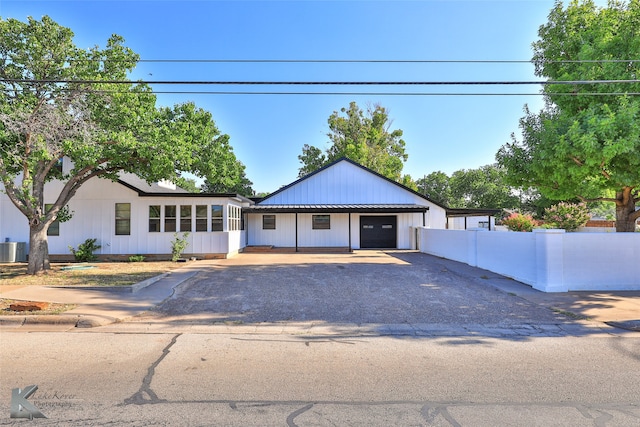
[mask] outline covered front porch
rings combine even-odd
[[[324,250],[341,251],[350,251],[363,248],[413,249],[414,239],[411,232],[411,228],[429,226],[429,207],[415,204],[374,204],[366,205],[326,204],[324,205],[254,205],[243,209],[247,239],[246,245],[249,251],[258,251],[263,248],[300,252]]]

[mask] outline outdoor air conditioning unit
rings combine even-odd
[[[0,244],[0,263],[26,262],[26,242],[4,242]]]
[[[27,260],[26,242],[17,242],[16,257],[16,262],[26,262]]]
[[[5,242],[0,244],[0,262],[5,263],[9,263],[16,262],[17,242]]]

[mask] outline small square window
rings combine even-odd
[[[313,215],[312,218],[312,229],[330,229],[330,215]]]
[[[263,229],[268,230],[266,229],[275,230],[276,228],[276,219],[275,215],[263,215],[262,219],[263,221]]]

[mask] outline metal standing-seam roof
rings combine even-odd
[[[414,204],[287,204],[285,205],[256,205],[243,208],[243,212],[248,213],[261,213],[265,214],[274,213],[383,213],[406,212],[426,212],[430,207]]]

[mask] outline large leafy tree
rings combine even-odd
[[[328,122],[330,131],[327,135],[331,144],[325,152],[316,147],[305,144],[298,158],[302,164],[299,170],[299,176],[301,177],[317,169],[342,157],[346,157],[398,182],[403,182],[402,172],[403,164],[408,157],[405,151],[405,142],[401,138],[403,134],[402,130],[389,130],[392,123],[385,108],[379,105],[370,106],[365,113],[355,102],[351,102],[348,108],[343,108],[339,111],[334,111],[329,118]]]
[[[509,209],[521,207],[521,201],[516,191],[506,183],[504,169],[494,165],[486,165],[475,169],[463,169],[455,171],[450,177],[442,171],[433,172],[417,181],[418,189],[435,201],[449,207],[456,208],[474,208]]]
[[[81,186],[91,178],[103,178],[115,180],[121,171],[134,173],[150,182],[166,179],[178,182],[181,170],[205,177],[210,172],[228,137],[220,134],[210,114],[188,103],[169,108],[156,106],[156,99],[148,85],[127,81],[127,76],[138,62],[138,55],[125,46],[122,37],[115,35],[109,38],[105,48],[94,47],[86,50],[74,46],[72,31],[45,16],[40,21],[29,18],[27,23],[12,19],[0,20],[0,179],[9,198],[26,218],[30,228],[28,272],[34,274],[49,268],[47,229],[64,211],[67,204]],[[62,187],[50,209],[44,210],[45,184],[54,179],[61,179]],[[62,158],[71,159],[72,167],[61,172],[57,166]]]
[[[236,158],[231,146],[228,146],[222,155],[221,159],[209,173],[206,177],[201,189],[203,192],[220,193],[234,193],[246,196],[252,196],[254,192],[252,188],[253,182],[248,179],[245,173],[245,165]]]
[[[454,207],[451,191],[450,178],[447,174],[441,171],[435,171],[417,180],[416,184],[419,192],[427,196],[435,202],[448,207]]]
[[[452,198],[457,207],[472,208],[511,209],[519,207],[520,201],[514,189],[505,182],[505,170],[495,165],[486,165],[476,169],[464,169],[454,172],[451,177],[450,182]]]
[[[597,8],[593,1],[572,1],[566,8],[558,1],[550,13],[548,22],[539,28],[539,40],[533,44],[536,75],[554,82],[575,82],[544,85],[543,93],[546,101],[544,109],[536,114],[525,107],[525,115],[520,122],[522,140],[512,136],[512,141],[501,148],[496,156],[499,163],[508,169],[508,180],[513,184],[524,188],[533,187],[549,198],[559,200],[578,198],[584,201],[607,201],[615,203],[617,231],[633,231],[640,212],[636,207],[640,200],[640,96],[640,60],[640,1],[632,0],[628,2],[610,1],[607,8]],[[583,84],[595,80],[601,81],[597,83]]]

